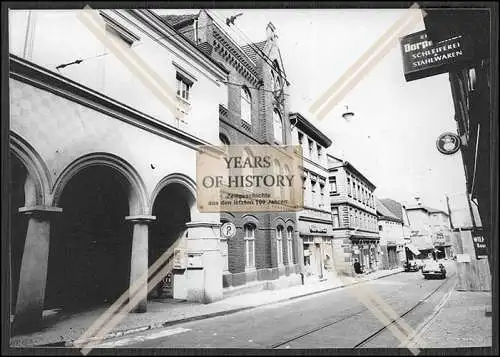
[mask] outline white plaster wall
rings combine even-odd
[[[110,153],[119,156],[135,168],[144,182],[149,196],[162,178],[173,173],[181,173],[195,180],[196,174],[196,154],[195,150],[96,111],[32,86],[10,79],[11,99],[11,129],[29,142],[40,155],[47,166],[53,184],[62,172],[71,162],[84,155],[96,152]]]
[[[86,27],[77,17],[79,10],[10,10],[10,53],[17,55],[93,89],[136,109],[172,125],[178,124],[172,112],[135,76],[126,67],[113,53],[99,56],[110,52]],[[152,34],[153,38],[148,37],[143,25],[142,30],[133,24],[142,26],[134,19],[124,12],[120,12],[135,23],[134,24],[118,17],[108,9],[107,14],[116,19],[141,39],[132,45],[133,51],[176,93],[176,71],[173,60],[196,79],[190,93],[192,108],[191,113],[185,118],[186,124],[180,124],[180,128],[213,144],[218,144],[219,121],[218,104],[227,105],[227,87],[218,81],[217,77],[209,71],[166,40],[161,41],[168,46],[164,48],[152,39],[161,37],[157,34]],[[33,35],[32,51],[24,53],[28,15],[28,11],[32,11]],[[68,66],[57,71],[56,66],[74,61],[78,59],[85,59],[82,63]]]

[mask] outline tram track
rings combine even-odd
[[[441,289],[449,283],[450,279],[455,278],[456,272],[448,277],[444,282],[440,284],[423,298],[418,301],[411,307],[405,311],[396,318],[391,320],[391,321],[372,333],[352,347],[354,349],[362,348],[379,336],[391,326],[393,325],[409,314],[427,301]],[[277,349],[290,343],[300,340],[300,339],[318,332],[346,320],[357,317],[370,310],[369,308],[364,308],[364,309],[357,311],[340,318],[322,324],[307,330],[285,340],[270,346],[271,349]]]

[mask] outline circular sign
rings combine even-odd
[[[460,137],[456,134],[449,132],[440,135],[436,142],[437,149],[443,154],[448,155],[455,153],[460,149],[461,143]]]
[[[221,236],[225,238],[232,238],[234,237],[236,233],[236,229],[235,225],[231,222],[225,222],[221,227]]]

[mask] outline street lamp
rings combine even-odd
[[[355,114],[353,113],[355,112],[349,111],[347,104],[345,107],[346,109],[344,113],[343,112],[342,116],[346,121],[350,121],[354,116]]]

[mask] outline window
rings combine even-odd
[[[176,76],[177,82],[177,96],[189,102],[190,96],[190,90],[193,83],[192,81],[188,79],[184,76],[179,73],[178,72]]]
[[[273,91],[276,91],[281,89],[281,74],[280,67],[276,59],[273,62],[273,66],[274,72],[273,70],[271,71],[273,79]]]
[[[283,228],[282,226],[278,226],[276,229],[276,233],[277,251],[277,264],[278,266],[283,265],[283,249],[282,238]]]
[[[324,184],[320,183],[320,207],[324,207]]]
[[[287,245],[288,261],[288,265],[292,265],[293,263],[293,229],[292,227],[288,227],[287,230]]]
[[[315,207],[316,201],[316,181],[311,181],[311,203],[312,207]]]
[[[331,179],[330,177],[330,192],[335,193],[337,192],[336,177],[332,177]],[[348,180],[348,185],[349,183],[349,178]]]
[[[302,146],[304,141],[304,134],[300,132],[298,132],[298,137],[299,145]]]
[[[350,177],[347,177],[347,178],[348,194],[351,195],[352,193],[351,186],[351,182]]]
[[[317,152],[318,160],[320,161],[322,157],[322,147],[319,145],[317,145]]]
[[[221,146],[222,145],[230,145],[230,143],[227,137],[223,134],[219,134],[219,138]]]
[[[244,232],[246,259],[246,268],[254,268],[255,266],[255,226],[251,224],[246,224],[244,227]]]
[[[358,201],[361,201],[361,194],[360,189],[360,185],[358,182],[357,187],[357,197]]]
[[[353,195],[354,199],[357,199],[357,195],[356,184],[353,178]]]
[[[274,137],[275,141],[279,143],[279,144],[283,143],[283,125],[281,116],[278,110],[276,108],[273,112],[273,119]]]
[[[383,231],[383,229],[382,225],[379,225],[379,231]]]
[[[333,207],[332,212],[333,228],[339,228],[340,224],[339,219],[339,210],[338,208],[334,208]]]
[[[355,220],[354,215],[352,207],[350,210],[350,226],[353,226],[355,224]]]
[[[241,119],[245,121],[246,122],[251,124],[251,97],[249,89],[247,87],[243,86],[242,88],[241,86]]]
[[[313,155],[313,151],[314,143],[312,140],[308,139],[308,146],[309,152],[309,156],[311,159]]]

